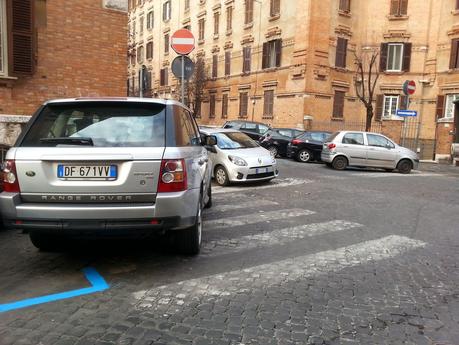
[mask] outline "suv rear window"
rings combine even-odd
[[[47,147],[65,144],[66,139],[90,138],[94,146],[99,147],[160,147],[165,145],[165,106],[160,104],[129,103],[111,102],[95,102],[78,103],[52,104],[47,105],[40,113],[19,145],[25,147]]]

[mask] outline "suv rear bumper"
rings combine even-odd
[[[193,189],[182,192],[166,193],[158,193],[154,204],[127,204],[82,204],[60,203],[23,203],[19,193],[0,193],[0,206],[6,225],[31,231],[45,231],[46,229],[60,231],[64,233],[83,230],[110,230],[148,229],[155,230],[182,229],[193,225],[195,221],[200,193],[200,189]]]

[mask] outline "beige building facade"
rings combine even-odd
[[[176,54],[169,46],[170,37],[176,30],[184,27],[190,29],[196,37],[196,48],[190,57],[203,56],[206,62],[209,80],[206,85],[201,111],[197,116],[203,124],[219,125],[228,120],[243,119],[265,122],[275,126],[334,130],[339,129],[364,129],[366,109],[356,96],[355,83],[363,82],[355,76],[355,57],[368,57],[377,52],[377,65],[380,75],[376,85],[373,106],[375,110],[372,129],[389,135],[395,140],[420,152],[423,158],[441,157],[448,154],[453,137],[449,134],[453,124],[454,100],[459,98],[459,0],[389,0],[379,1],[343,0],[131,0],[129,8],[129,92],[133,95],[139,94],[139,70],[143,67],[149,76],[144,84],[147,96],[179,98],[179,84],[170,72],[170,65]],[[405,120],[395,114],[408,103],[401,88],[405,80],[414,80],[417,85],[416,93],[410,98],[408,109],[417,111],[417,117]]]

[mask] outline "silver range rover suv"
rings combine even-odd
[[[4,190],[0,195],[0,206],[7,225],[28,231],[33,244],[43,250],[54,250],[63,237],[88,236],[144,236],[155,232],[174,231],[180,252],[193,255],[199,253],[202,233],[202,208],[211,206],[211,171],[206,145],[216,145],[216,137],[201,135],[197,125],[190,111],[178,102],[167,100],[128,98],[89,98],[85,99],[66,99],[49,101],[42,105],[31,119],[14,146],[8,151],[3,171]]]

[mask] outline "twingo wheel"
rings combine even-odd
[[[335,158],[332,163],[332,167],[337,170],[345,170],[348,164],[347,158],[343,156],[339,156]]]
[[[297,155],[297,160],[303,163],[306,163],[311,161],[313,157],[311,151],[307,149],[303,149],[299,151]]]
[[[275,146],[272,146],[268,147],[268,149],[273,157],[277,157],[278,153],[278,148]]]
[[[177,240],[178,250],[181,254],[188,255],[195,255],[199,254],[201,246],[202,238],[202,223],[203,225],[202,216],[202,205],[200,200],[198,205],[198,209],[195,224],[187,229],[179,230],[177,234]]]
[[[404,159],[400,161],[397,166],[397,170],[402,174],[409,174],[411,171],[413,167],[413,166],[412,162],[407,159]]]
[[[215,172],[215,179],[218,185],[222,186],[226,186],[229,185],[229,179],[228,174],[226,170],[223,166],[220,165],[216,167]]]

